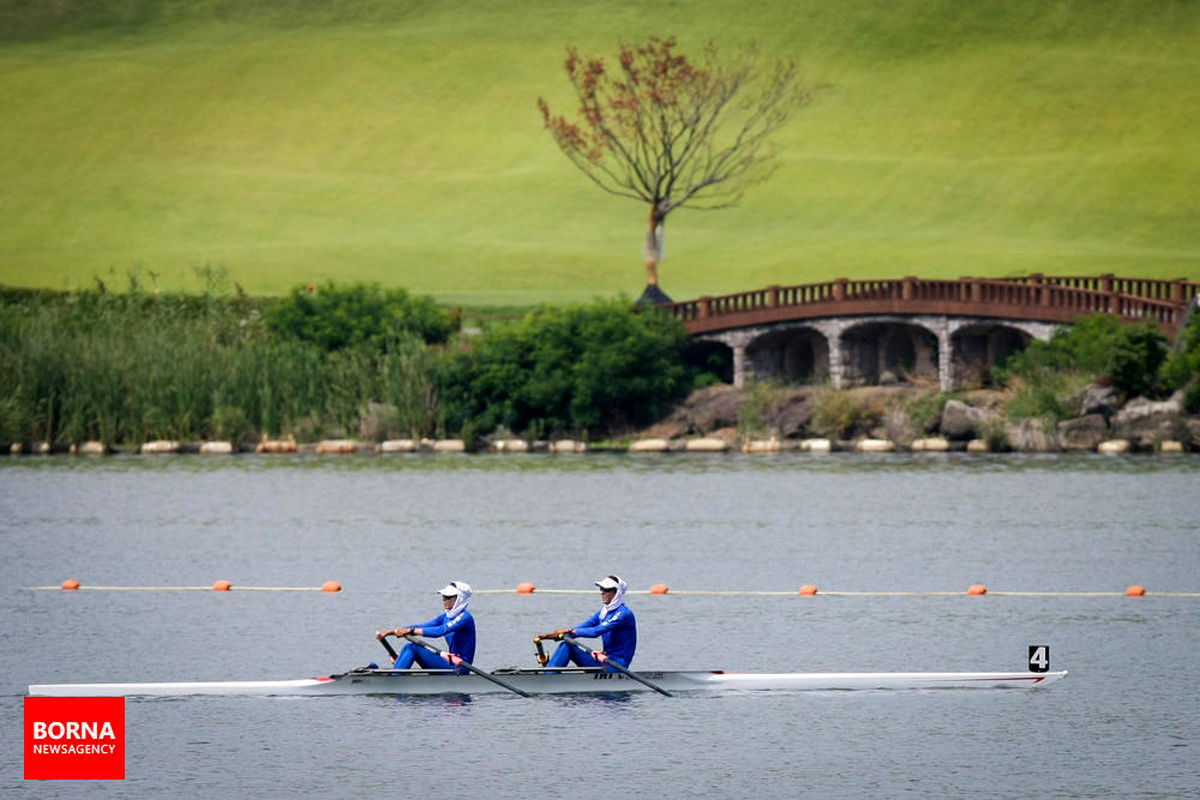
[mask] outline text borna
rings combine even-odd
[[[92,740],[101,739],[116,739],[111,723],[105,720],[103,723],[70,721],[66,722],[55,722],[34,721],[33,726],[33,739],[51,739],[55,740],[68,739]]]

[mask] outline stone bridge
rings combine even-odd
[[[1107,275],[1092,277],[1031,276],[1003,279],[965,278],[953,281],[907,277],[897,280],[836,281],[788,287],[772,286],[760,290],[660,305],[685,323],[699,351],[713,350],[727,358],[732,353],[732,381],[736,387],[757,377],[804,383],[830,381],[835,388],[935,379],[943,390],[988,383],[992,367],[1036,339],[1048,340],[1056,329],[1082,315],[1107,312],[1128,321],[1150,319],[1170,338],[1182,327],[1189,310],[1200,303],[1200,282],[1123,278]]]

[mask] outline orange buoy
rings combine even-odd
[[[819,592],[815,585],[807,584],[800,587],[798,591],[799,594],[808,596],[815,595]]]
[[[330,580],[324,582],[322,586],[322,591],[326,593],[333,593],[340,592],[342,588],[340,583],[336,581]]]
[[[1132,585],[1127,588],[1125,593],[1127,596],[1136,597],[1144,596],[1146,592],[1145,587],[1140,585]]]
[[[650,589],[650,594],[666,594],[669,592],[669,588],[667,584],[661,583],[655,583]]]
[[[522,582],[517,587],[516,591],[520,594],[527,594],[534,593],[536,586],[530,582]]]
[[[974,584],[969,587],[967,591],[967,595],[984,595],[988,592],[987,587],[981,584]]]
[[[214,591],[229,591],[232,587],[231,581],[222,579],[216,581],[212,587]]]
[[[72,591],[80,589],[80,582],[74,578],[65,580],[60,586],[63,590]]]

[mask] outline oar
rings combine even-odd
[[[575,639],[563,634],[562,639],[568,643],[592,654],[600,662],[614,668],[623,674],[641,683],[665,696],[672,697],[671,693],[651,682],[617,662],[609,658],[603,652],[590,650]]]
[[[529,693],[501,679],[490,673],[467,662],[460,657],[450,652],[443,652],[426,642],[409,634],[404,637],[410,642],[444,658],[455,666],[462,667],[473,673],[524,697],[532,697]]]
[[[398,655],[386,638],[386,637],[378,639],[388,653],[394,665]]]

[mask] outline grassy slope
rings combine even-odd
[[[1200,3],[1166,0],[1010,0],[998,2],[830,0],[682,1],[666,4],[532,0],[502,10],[494,0],[359,4],[349,13],[334,3],[128,0],[136,25],[71,32],[48,22],[38,36],[11,34],[0,56],[0,283],[71,289],[100,276],[120,287],[131,269],[167,288],[197,288],[197,267],[219,266],[252,293],[279,293],[300,282],[373,280],[472,304],[506,305],[639,292],[643,281],[639,252],[643,207],[599,192],[559,154],[540,125],[534,99],[569,100],[560,67],[565,44],[608,55],[616,42],[673,34],[693,49],[712,36],[728,51],[750,41],[801,64],[818,95],[779,138],[780,170],[734,210],[677,212],[669,219],[663,285],[676,298],[833,278],[1087,273],[1200,278]],[[230,7],[261,10],[228,20]]]

